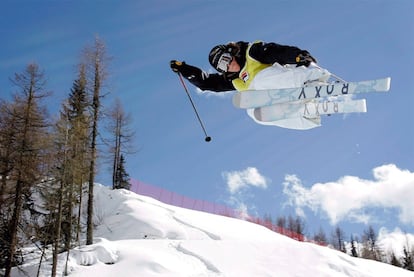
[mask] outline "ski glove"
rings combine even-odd
[[[193,66],[186,64],[184,61],[180,62],[182,61],[171,60],[170,62],[170,66],[173,71],[174,72],[182,74],[182,76],[188,79],[191,79],[202,74],[201,70]]]
[[[183,68],[184,65],[185,67],[185,62],[183,62],[175,60],[171,60],[170,62],[170,66],[173,71],[177,73],[180,73]]]
[[[296,56],[295,60],[298,67],[303,65],[307,67],[311,64],[311,62],[317,63],[316,59],[313,57],[312,57],[308,51],[302,51]]]

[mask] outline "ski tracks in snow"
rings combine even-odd
[[[182,246],[182,242],[175,242],[170,245],[174,248],[179,252],[192,259],[194,259],[201,263],[206,268],[208,276],[215,276],[217,277],[224,276],[222,272],[212,263],[211,262],[200,255],[191,251],[186,248]]]
[[[218,236],[212,233],[197,227],[190,224],[178,218],[174,215],[172,215],[172,218],[179,223],[190,228],[195,229],[203,233],[209,237],[210,239],[215,240],[219,240],[221,239],[220,236]]]

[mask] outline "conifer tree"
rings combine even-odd
[[[89,134],[91,122],[91,118],[88,113],[88,107],[91,106],[87,96],[87,82],[85,68],[85,64],[80,64],[79,69],[79,74],[78,79],[75,80],[68,99],[68,105],[69,133],[71,149],[70,156],[70,160],[72,161],[71,180],[71,188],[69,194],[69,198],[67,212],[72,211],[72,205],[75,199],[73,199],[74,195],[76,196],[78,206],[78,210],[76,228],[76,240],[79,240],[81,227],[80,222],[82,205],[83,185],[86,181],[89,174],[89,169],[90,157],[89,152],[90,138]],[[69,230],[72,230],[72,217],[68,215]],[[78,187],[76,190],[74,186]]]
[[[343,229],[338,226],[336,226],[336,227],[332,234],[332,239],[331,241],[334,248],[340,251],[345,253],[346,251],[345,244],[344,246],[345,238],[345,234],[343,230]]]
[[[102,89],[107,75],[107,64],[108,58],[106,52],[106,48],[103,42],[99,38],[95,38],[95,42],[93,46],[85,48],[84,55],[84,60],[88,89],[92,96],[91,110],[92,110],[90,153],[88,188],[87,220],[87,225],[86,244],[89,245],[93,243],[93,207],[94,187],[97,156],[98,148],[97,150],[98,127],[101,108]]]
[[[327,243],[327,239],[325,231],[320,227],[318,232],[314,235],[313,240],[319,244],[324,245],[328,244]]]
[[[284,235],[287,230],[287,220],[285,216],[279,216],[276,220],[276,226],[277,226],[279,230],[277,231]]]
[[[378,261],[381,261],[382,256],[380,250],[377,245],[377,237],[374,229],[372,226],[368,226],[368,227],[365,231],[364,229],[363,240],[363,247],[361,253],[361,257],[363,258],[370,259]]]
[[[112,163],[112,185],[113,189],[119,188],[120,184],[120,177],[119,172],[121,160],[121,156],[124,156],[124,154],[130,154],[134,153],[132,143],[135,134],[129,127],[131,120],[130,115],[125,112],[118,98],[116,100],[109,117],[110,121],[108,126],[108,130],[112,137],[111,142],[110,151]],[[123,166],[125,171],[125,164],[121,166]]]
[[[130,188],[129,175],[126,171],[125,166],[125,160],[123,155],[121,154],[119,165],[116,171],[115,189],[125,189],[129,190]]]
[[[390,264],[398,267],[402,267],[402,265],[398,258],[397,257],[394,251],[393,253],[392,251],[390,259]]]
[[[351,235],[351,255],[354,257],[358,257],[358,252],[356,248],[356,244],[357,242],[354,236],[355,235]]]
[[[0,104],[0,268],[5,268],[6,257],[8,256],[10,248],[10,236],[8,228],[9,223],[12,212],[13,199],[10,197],[13,193],[13,189],[14,183],[11,182],[10,175],[14,168],[13,161],[16,153],[15,150],[14,138],[16,134],[16,130],[13,118],[13,116],[8,112],[14,109],[10,106],[13,104],[2,101]]]
[[[403,248],[402,266],[405,269],[412,271],[414,271],[414,262],[413,251],[410,251],[405,245]]]
[[[41,99],[49,95],[45,90],[45,81],[43,72],[40,70],[37,64],[29,64],[23,73],[15,75],[13,83],[20,90],[15,94],[13,108],[9,113],[15,125],[16,130],[15,139],[15,146],[16,156],[13,161],[14,165],[13,172],[10,172],[10,178],[14,182],[15,186],[13,209],[9,227],[10,245],[8,253],[5,263],[5,276],[10,276],[11,268],[14,263],[14,258],[18,242],[18,228],[21,218],[23,204],[25,195],[30,195],[30,188],[43,177],[43,165],[42,160],[44,153],[44,143],[47,142],[47,136],[46,112],[41,107],[40,103]]]
[[[56,276],[57,262],[57,256],[61,250],[61,242],[64,241],[64,249],[69,255],[72,239],[72,233],[73,209],[75,202],[79,204],[79,211],[81,208],[82,185],[86,178],[89,158],[87,154],[89,149],[88,145],[89,139],[89,118],[87,114],[88,104],[86,90],[86,81],[84,71],[84,66],[80,66],[79,78],[74,81],[72,89],[66,102],[62,106],[59,119],[55,124],[54,139],[54,155],[55,167],[52,173],[54,177],[53,186],[50,186],[48,193],[44,195],[50,211],[49,221],[53,222],[53,231],[52,235],[54,244],[52,270],[52,276]],[[80,232],[80,222],[78,218],[78,226],[77,231]],[[79,217],[80,219],[80,212],[78,212]],[[78,185],[76,189],[74,185]]]
[[[55,179],[58,185],[57,194],[57,209],[50,211],[55,214],[55,219],[53,239],[54,248],[53,249],[52,276],[56,276],[57,265],[57,261],[61,237],[63,210],[63,202],[65,190],[71,181],[71,165],[69,157],[70,153],[69,130],[69,113],[67,108],[64,104],[59,119],[56,125],[55,142],[57,150],[56,153],[56,168]]]

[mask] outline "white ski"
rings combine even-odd
[[[372,92],[387,92],[390,88],[391,77],[373,80],[354,82],[340,83],[334,83],[327,85],[308,86],[296,88],[257,90],[246,91],[235,93],[233,97],[233,103],[235,107],[247,109],[273,105],[275,104],[303,100],[334,96]]]
[[[293,118],[303,117],[309,119],[317,118],[321,115],[339,114],[361,112],[366,112],[366,103],[365,99],[354,100],[348,99],[344,101],[337,101],[337,99],[328,100],[318,99],[310,99],[306,101],[298,101],[286,103],[280,103],[269,106],[265,106],[254,109],[254,116],[256,120],[263,122],[270,122]]]

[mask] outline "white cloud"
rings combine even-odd
[[[390,231],[383,227],[378,231],[377,243],[382,250],[386,253],[394,253],[397,257],[402,258],[404,254],[403,251],[404,247],[410,250],[414,242],[414,235],[401,231],[401,229],[397,228],[390,232]]]
[[[407,170],[401,170],[392,164],[377,167],[373,169],[373,174],[374,180],[367,180],[352,176],[345,176],[334,182],[322,183],[316,183],[310,189],[303,186],[299,178],[294,175],[287,175],[285,178],[283,193],[289,198],[287,204],[291,205],[295,208],[298,215],[304,215],[304,210],[305,206],[315,212],[320,210],[327,214],[332,224],[335,224],[340,221],[345,219],[360,222],[368,223],[374,218],[373,214],[366,211],[366,209],[373,208],[397,208],[399,220],[403,223],[408,224],[414,224],[414,173]]]
[[[255,206],[248,206],[243,199],[239,199],[239,197],[232,196],[231,195],[227,201],[227,202],[230,206],[234,207],[235,213],[236,211],[236,216],[241,219],[247,219],[250,217],[251,211],[253,211],[255,210]]]
[[[251,213],[255,214],[256,208],[250,201],[253,195],[247,188],[256,187],[266,189],[268,185],[268,180],[258,172],[257,168],[249,167],[244,170],[239,171],[223,172],[222,175],[225,180],[227,185],[227,189],[230,194],[227,201],[229,205],[235,208],[241,218],[248,218]]]
[[[257,187],[265,189],[267,188],[267,182],[266,178],[262,176],[256,168],[252,167],[249,167],[244,170],[240,171],[222,172],[223,177],[226,181],[228,190],[232,194],[236,193],[242,189],[250,186]]]

